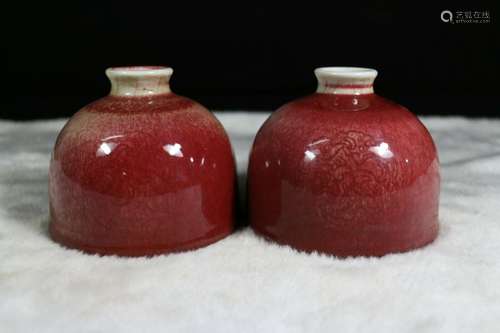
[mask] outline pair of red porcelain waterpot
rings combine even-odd
[[[373,93],[373,82],[377,74],[376,70],[360,68],[328,67],[315,70],[319,85],[316,93],[287,104],[272,114],[257,133],[251,152],[248,169],[248,210],[252,229],[270,240],[309,252],[315,251],[340,256],[376,256],[418,248],[434,240],[438,232],[439,164],[433,140],[421,122],[406,109]],[[194,249],[218,241],[234,230],[237,183],[235,163],[229,139],[222,126],[210,112],[198,103],[172,93],[169,84],[173,69],[165,67],[119,67],[106,70],[112,87],[109,95],[86,106],[73,116],[58,136],[51,160],[49,182],[50,212],[50,235],[56,242],[91,253],[127,256],[145,256]]]

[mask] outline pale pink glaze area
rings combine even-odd
[[[440,181],[438,156],[432,138],[418,119],[405,108],[374,94],[358,95],[338,95],[317,93],[283,106],[268,119],[257,134],[251,153],[249,167],[249,208],[252,227],[259,233],[277,242],[290,245],[300,250],[322,252],[339,256],[379,256],[393,252],[401,252],[420,247],[434,240],[438,232],[438,214]]]
[[[119,66],[117,67],[113,67],[109,68],[112,70],[116,70],[134,72],[146,71],[157,70],[167,69],[169,67],[161,66]]]
[[[67,246],[93,253],[132,256],[150,255],[196,248],[213,242],[229,234],[233,230],[236,178],[235,165],[229,140],[220,123],[202,106],[186,98],[170,93],[141,97],[107,96],[83,108],[67,124],[58,137],[51,160],[49,188],[51,221],[50,232],[53,239]]]

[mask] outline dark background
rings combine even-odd
[[[179,2],[104,2],[98,3],[86,2],[74,5],[18,2],[5,9],[3,53],[7,55],[6,98],[1,99],[0,117],[23,120],[39,118],[68,117],[86,104],[108,93],[109,84],[103,72],[107,67],[125,65],[168,65],[175,69],[171,83],[173,91],[197,100],[212,110],[273,110],[290,99],[314,92],[316,85],[313,69],[320,66],[356,66],[376,68],[379,72],[375,88],[378,93],[402,104],[419,114],[459,114],[471,117],[499,117],[500,113],[498,101],[499,77],[500,10],[495,2],[483,3],[470,1],[468,5],[424,4],[391,3],[376,1],[368,4],[340,2],[318,3],[309,2],[275,5],[237,2],[222,5]],[[490,11],[490,24],[451,24],[440,21],[440,12],[445,9],[453,11]]]

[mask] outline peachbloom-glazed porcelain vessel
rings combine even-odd
[[[372,84],[378,72],[371,69],[339,67],[328,67],[315,70],[319,84],[316,93],[284,105],[267,120],[257,134],[251,153],[249,165],[249,204],[251,224],[256,232],[277,242],[305,251],[315,251],[341,256],[381,256],[388,253],[405,251],[423,246],[434,240],[438,232],[438,207],[440,183],[438,156],[432,138],[421,122],[404,107],[374,94]]]
[[[197,248],[219,240],[232,232],[236,189],[236,176],[234,160],[229,140],[222,126],[210,112],[198,103],[172,93],[169,86],[172,69],[165,67],[119,67],[106,70],[112,87],[109,95],[86,106],[73,116],[58,136],[51,159],[49,181],[50,211],[50,235],[56,241],[68,247],[91,253],[131,256],[151,255]]]

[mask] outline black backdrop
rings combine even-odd
[[[500,117],[498,98],[500,24],[500,10],[498,5],[470,1],[468,5],[418,4],[409,5],[402,0],[401,5],[375,1],[368,5],[339,3],[315,4],[309,1],[300,4],[260,5],[255,3],[224,5],[171,2],[105,2],[93,4],[86,2],[76,5],[19,2],[4,11],[6,17],[2,47],[7,57],[6,98],[2,98],[0,118],[27,119],[70,116],[85,104],[106,94],[110,86],[103,72],[107,67],[123,65],[167,65],[173,67],[172,90],[197,100],[212,110],[272,110],[287,101],[315,90],[314,68],[327,65],[372,67],[380,71],[375,88],[377,92],[402,104],[419,114],[459,114],[474,117]],[[490,23],[451,24],[440,21],[440,13],[447,8],[451,11],[489,11]]]

